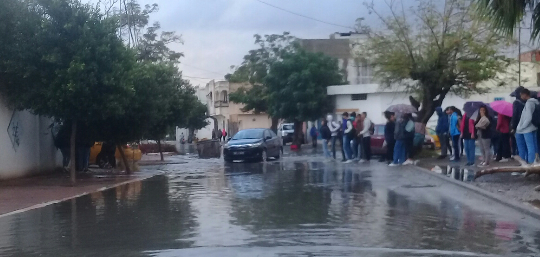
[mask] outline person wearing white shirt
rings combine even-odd
[[[360,160],[360,162],[369,162],[371,158],[371,138],[373,131],[373,124],[369,118],[368,119],[367,114],[368,113],[364,112],[360,115],[362,115],[363,121],[363,130],[358,134],[361,134],[363,138],[362,139],[362,144],[363,154],[364,159]]]
[[[333,120],[333,116],[331,115],[327,115],[327,123],[331,133],[331,142],[332,148],[333,158],[336,159],[336,150],[335,145],[336,147],[336,141],[340,139],[338,139],[339,129],[340,127],[338,123],[334,121]]]

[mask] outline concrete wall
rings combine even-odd
[[[0,99],[0,179],[16,178],[53,170],[59,166],[61,162],[61,154],[54,146],[53,138],[49,127],[52,122],[50,119],[36,116],[26,111],[20,112],[14,112],[5,107],[4,102]]]

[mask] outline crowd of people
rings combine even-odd
[[[512,105],[512,115],[494,112],[488,104],[482,104],[468,113],[460,110],[454,106],[435,108],[438,118],[436,132],[441,144],[441,153],[439,159],[449,158],[451,162],[459,162],[464,154],[466,158],[466,166],[476,165],[476,145],[481,153],[479,167],[488,167],[493,161],[500,162],[506,162],[518,155],[523,161],[523,165],[535,165],[537,156],[540,152],[539,144],[540,138],[540,108],[537,93],[520,86],[510,95],[516,98]],[[374,125],[368,117],[366,111],[359,115],[344,112],[341,121],[334,121],[331,114],[322,123],[320,130],[325,158],[336,160],[336,144],[340,145],[344,163],[350,163],[356,160],[360,162],[369,162],[371,158],[371,137],[374,132]],[[382,156],[381,161],[387,162],[389,166],[396,166],[414,164],[414,157],[422,148],[425,136],[425,125],[417,121],[415,113],[399,113],[385,112],[386,123],[384,131],[385,145],[387,150],[386,155]],[[315,137],[316,133],[312,131],[311,136]]]

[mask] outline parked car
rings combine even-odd
[[[278,135],[281,139],[282,140],[282,144],[285,145],[288,143],[292,143],[293,142],[294,134],[294,123],[283,123],[278,126]],[[305,143],[304,135],[302,134],[301,144]]]
[[[266,161],[271,157],[278,160],[281,156],[283,148],[279,137],[272,131],[268,129],[246,129],[238,132],[224,145],[223,154],[225,162],[232,162],[236,160],[255,161]]]
[[[374,126],[375,128],[374,134],[371,138],[371,148],[372,154],[377,155],[381,155],[386,154],[386,146],[384,146],[384,133],[385,125],[383,124],[378,124]],[[430,135],[426,135],[425,138],[423,148],[435,149],[436,145],[436,143],[439,140],[435,141],[435,139]],[[439,142],[439,146],[440,148],[440,144]]]
[[[136,161],[136,162],[141,160],[142,156],[141,150],[139,149],[138,145],[134,144],[130,145],[125,145],[122,147],[127,160],[130,161]],[[96,142],[92,148],[91,147],[89,163],[92,164],[96,164],[101,165],[101,164],[97,162],[97,157],[98,155],[101,151],[102,146],[102,142]],[[116,148],[115,157],[117,161],[121,159],[120,151]]]
[[[439,137],[437,135],[436,131],[434,129],[430,128],[426,128],[427,134],[432,138],[433,138],[435,148],[438,149],[440,149],[441,146]]]

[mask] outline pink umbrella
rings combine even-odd
[[[491,103],[490,104],[491,108],[498,113],[503,115],[505,116],[512,117],[513,115],[513,104],[505,101],[496,101]]]

